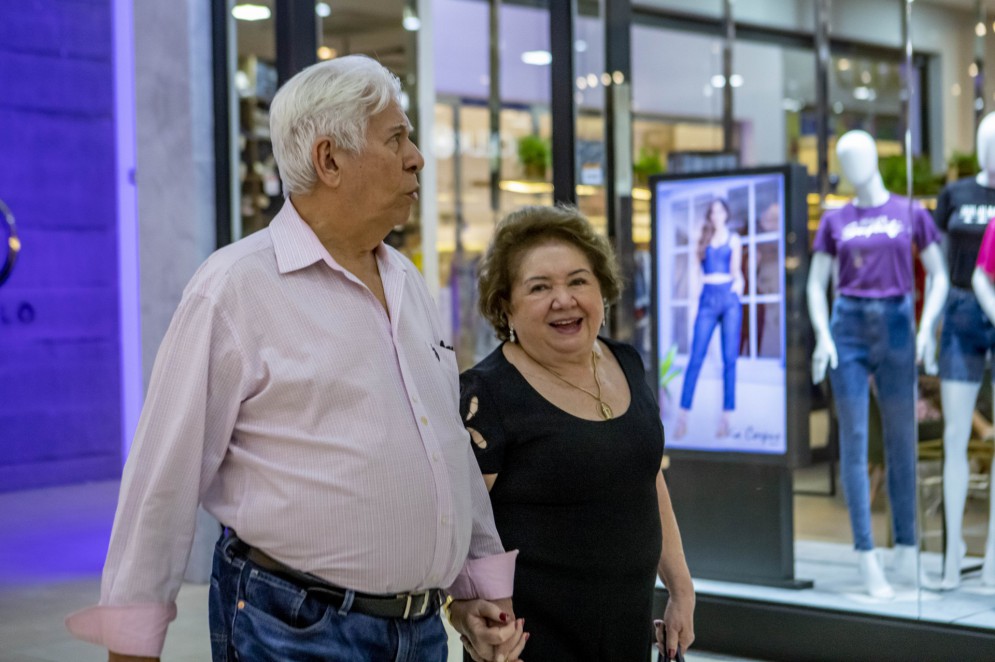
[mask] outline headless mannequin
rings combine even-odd
[[[856,193],[854,204],[858,207],[875,207],[885,204],[891,195],[884,186],[878,167],[877,149],[872,137],[864,131],[847,132],[837,142],[837,153],[843,174],[854,187]],[[838,355],[830,328],[829,307],[827,292],[834,266],[833,255],[817,251],[812,257],[807,285],[807,295],[810,317],[816,336],[816,346],[812,360],[813,383],[821,383],[824,379],[828,368],[837,368]],[[935,327],[943,307],[949,286],[942,253],[938,245],[932,244],[920,252],[920,259],[928,275],[928,284],[920,328],[916,338],[916,360],[923,363],[930,374],[937,373]],[[865,589],[872,597],[889,598],[895,595],[886,578],[875,550],[858,551],[859,565]],[[918,558],[916,545],[895,545],[895,568],[903,578],[915,582],[918,578]]]
[[[940,383],[945,425],[944,434],[944,464],[943,473],[944,507],[947,540],[941,589],[954,589],[960,584],[960,564],[966,552],[963,536],[963,518],[968,486],[968,473],[967,446],[970,438],[973,414],[980,386],[972,382],[944,380]],[[979,185],[995,189],[995,112],[982,119],[977,135],[977,154],[982,171],[975,177]],[[972,277],[972,286],[980,306],[990,320],[995,324],[995,286],[982,270],[976,269]],[[995,490],[990,490],[991,500],[988,538],[985,550],[982,580],[985,585],[995,586]]]

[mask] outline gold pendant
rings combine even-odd
[[[604,420],[608,420],[613,418],[613,412],[610,406],[605,402],[599,400],[599,404],[600,412]]]

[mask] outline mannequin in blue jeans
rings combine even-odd
[[[723,410],[716,433],[719,438],[729,435],[729,417],[735,406],[736,362],[738,358],[741,339],[742,308],[739,297],[744,288],[741,265],[742,256],[740,236],[728,229],[729,209],[724,199],[716,198],[709,206],[699,239],[697,255],[703,271],[703,286],[695,319],[691,351],[683,382],[680,406],[674,437],[680,439],[686,434],[688,416],[701,368],[714,330],[720,325],[723,365]]]
[[[867,451],[869,379],[875,379],[883,429],[888,488],[895,542],[894,569],[900,580],[916,583],[919,577],[915,503],[916,453],[915,424],[916,360],[923,361],[928,372],[936,373],[934,328],[947,294],[948,282],[938,232],[926,210],[886,191],[878,169],[877,149],[870,135],[860,130],[845,133],[836,144],[841,170],[856,191],[854,202],[825,214],[816,235],[807,288],[809,311],[817,342],[812,361],[813,382],[820,383],[829,369],[840,432],[840,472],[864,589],[872,598],[889,599],[895,596],[874,547],[871,525]],[[913,244],[929,277],[919,333],[915,334],[914,307],[912,303],[912,249]],[[833,304],[830,322],[827,292],[835,262],[838,268],[838,295]]]

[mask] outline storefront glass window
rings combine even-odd
[[[237,60],[234,81],[234,91],[237,96],[238,154],[237,174],[240,194],[237,202],[241,224],[240,236],[244,236],[266,227],[279,210],[282,203],[282,189],[272,152],[269,130],[269,105],[277,89],[275,8],[273,0],[266,0],[258,4],[269,12],[258,13],[253,20],[235,19],[235,27]]]

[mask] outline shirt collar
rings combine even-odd
[[[327,251],[310,227],[298,213],[291,200],[287,197],[282,208],[270,223],[269,228],[279,272],[285,274],[306,268],[322,260],[335,270],[344,270]],[[406,264],[395,251],[391,251],[382,241],[374,250],[378,262],[392,270],[406,271]]]

